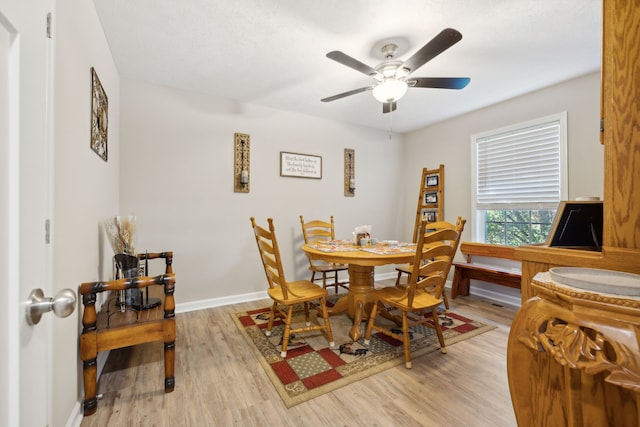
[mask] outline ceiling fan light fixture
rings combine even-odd
[[[380,102],[384,103],[395,102],[402,98],[406,92],[408,87],[407,83],[404,81],[393,79],[388,79],[374,87],[373,92],[374,98]]]

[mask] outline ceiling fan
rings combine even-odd
[[[382,52],[386,60],[374,68],[367,65],[339,51],[334,51],[327,53],[327,57],[373,78],[374,84],[345,92],[329,97],[321,99],[322,102],[328,102],[370,90],[374,91],[373,96],[379,101],[383,103],[383,113],[388,113],[396,110],[397,102],[406,92],[408,87],[452,89],[462,89],[470,82],[470,78],[462,77],[410,77],[411,73],[462,39],[461,33],[454,29],[448,28],[442,31],[407,60],[403,62],[394,58],[398,47],[394,42],[382,46]]]

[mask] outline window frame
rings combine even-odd
[[[559,202],[568,198],[568,164],[567,153],[568,149],[567,124],[567,112],[562,112],[510,125],[500,128],[482,132],[471,135],[470,145],[471,153],[471,212],[473,220],[471,226],[471,230],[474,241],[481,242],[485,241],[484,230],[485,229],[484,218],[479,212],[477,208],[477,176],[478,170],[477,147],[478,141],[485,138],[519,130],[556,121],[559,121],[559,146],[560,190],[560,198]],[[504,210],[511,210],[534,209],[530,204],[526,208],[522,205],[514,204],[506,206]],[[536,209],[549,209],[551,208],[540,206]]]

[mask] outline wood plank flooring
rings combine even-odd
[[[401,365],[288,409],[284,406],[270,381],[231,319],[231,314],[243,310],[268,306],[271,301],[265,300],[177,314],[176,373],[176,387],[173,393],[165,394],[163,386],[164,376],[162,343],[153,343],[112,351],[98,385],[98,393],[102,395],[95,415],[84,417],[81,427],[106,426],[365,426],[511,427],[516,425],[509,393],[506,366],[506,350],[509,327],[516,311],[514,307],[503,307],[472,295],[451,300],[453,311],[495,325],[496,329],[448,347],[445,355],[435,352],[413,360],[413,369],[408,370]]]

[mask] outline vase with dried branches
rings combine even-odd
[[[103,226],[106,235],[113,250],[116,267],[123,277],[128,278],[139,276],[139,264],[135,249],[136,225],[136,216],[114,216],[103,221]],[[127,289],[124,293],[123,304],[130,305],[139,308],[142,300],[140,291]]]
[[[104,220],[103,225],[106,235],[113,250],[114,254],[122,254],[135,255],[135,248],[136,216],[115,216]]]

